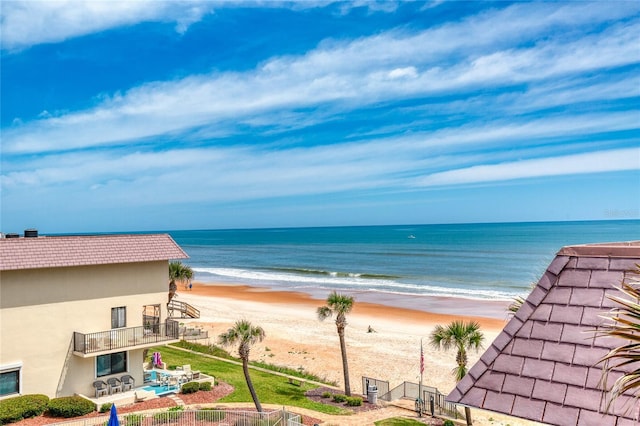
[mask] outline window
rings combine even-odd
[[[126,327],[126,307],[116,307],[111,309],[111,329]]]
[[[127,359],[126,352],[119,352],[106,355],[102,355],[97,357],[96,364],[96,376],[99,377],[125,372],[127,371]]]
[[[4,396],[14,394],[18,394],[20,391],[20,368],[0,371],[0,396]]]

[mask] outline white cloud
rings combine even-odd
[[[631,170],[640,170],[640,147],[614,150],[584,153],[557,157],[522,160],[498,164],[484,164],[432,174],[416,180],[415,186],[431,186],[454,185],[512,180],[518,179],[581,174],[585,174]]]
[[[408,67],[394,69],[388,73],[388,77],[392,79],[405,78],[414,78],[418,76],[418,73],[416,68],[412,66]]]
[[[213,3],[201,0],[195,1],[144,0],[126,1],[100,0],[82,1],[72,0],[30,1],[12,1],[4,1],[1,8],[2,42],[3,49],[19,49],[42,43],[53,43],[113,28],[147,21],[176,22],[176,31],[183,34],[190,25],[198,21],[206,14],[211,12]]]
[[[169,134],[185,134],[204,126],[215,127],[218,132],[231,133],[236,124],[250,124],[258,118],[264,124],[272,113],[271,123],[286,127],[302,124],[278,121],[289,111],[302,108],[332,105],[334,114],[378,102],[478,90],[488,86],[495,90],[514,83],[528,83],[532,85],[598,69],[637,63],[640,59],[637,40],[640,35],[640,24],[634,20],[611,28],[598,35],[570,39],[562,32],[526,47],[510,45],[504,29],[496,29],[496,20],[508,17],[507,26],[523,25],[512,44],[525,35],[558,24],[584,25],[604,22],[620,14],[619,8],[592,4],[602,13],[575,17],[569,11],[584,12],[584,4],[572,4],[561,7],[549,21],[535,21],[544,13],[550,14],[549,6],[518,5],[462,22],[411,34],[393,31],[347,43],[326,43],[305,55],[274,58],[253,71],[190,76],[180,80],[149,83],[106,99],[95,108],[32,121],[3,131],[3,149],[5,153],[52,151],[116,144]],[[299,120],[301,115],[289,114],[290,120]],[[450,63],[451,55],[458,56],[458,62]]]

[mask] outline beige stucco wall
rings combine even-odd
[[[86,266],[82,267],[40,269],[16,271],[4,271],[0,273],[0,367],[22,363],[22,394],[41,393],[51,397],[71,395],[78,393],[89,395],[94,393],[91,384],[96,377],[95,357],[82,358],[73,354],[73,331],[87,333],[110,330],[111,326],[111,307],[127,306],[127,327],[142,326],[142,305],[161,304],[161,321],[165,322],[167,315],[166,307],[168,284],[168,267],[165,261],[131,264]],[[142,383],[142,349],[128,352],[128,370],[138,383]]]

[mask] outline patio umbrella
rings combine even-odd
[[[119,422],[116,408],[115,404],[112,404],[110,414],[109,420],[108,421],[107,426],[119,426]]]

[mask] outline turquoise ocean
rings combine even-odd
[[[640,240],[640,220],[614,220],[608,221],[420,225],[258,229],[168,231],[191,258],[184,261],[195,271],[195,282],[243,284],[280,290],[304,292],[321,298],[333,290],[347,294],[367,294],[371,301],[383,302],[400,298],[405,300],[420,299],[424,296],[506,301],[529,292],[531,284],[538,280],[561,247],[580,244]]]

